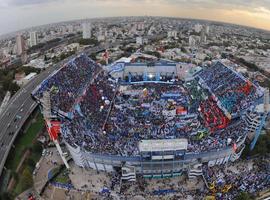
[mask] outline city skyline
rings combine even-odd
[[[152,16],[178,17],[200,19],[218,21],[254,27],[263,29],[270,30],[270,4],[269,0],[255,1],[251,0],[247,2],[243,0],[220,2],[213,0],[192,0],[188,1],[182,0],[141,0],[137,1],[133,0],[119,0],[121,1],[107,0],[103,1],[99,0],[87,1],[89,0],[79,0],[75,3],[69,0],[50,0],[45,2],[44,0],[22,0],[0,0],[0,24],[2,28],[0,30],[0,35],[26,28],[45,24],[78,19],[102,17],[131,16],[141,16],[145,15]]]

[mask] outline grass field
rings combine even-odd
[[[18,165],[23,154],[27,148],[31,148],[33,145],[34,144],[33,141],[35,138],[38,132],[40,132],[44,125],[43,119],[41,113],[39,113],[36,118],[36,121],[30,125],[29,129],[24,133],[19,135],[18,136],[14,143],[15,147],[14,149],[13,147],[7,159],[6,165],[5,165],[7,168],[8,169],[15,171]]]
[[[64,168],[59,175],[56,176],[52,181],[54,182],[66,184],[71,182],[70,181],[68,174],[68,170],[65,168]]]
[[[37,135],[42,129],[44,127],[44,123],[43,118],[41,113],[39,112],[35,118],[35,120],[33,121],[25,132],[18,135],[14,143],[15,147],[10,152],[5,166],[6,166],[8,170],[13,171],[15,172],[17,167],[19,164],[22,157],[27,149],[32,148],[37,141],[35,141],[35,139]],[[18,174],[18,180],[16,183],[12,192],[12,194],[16,196],[22,192],[23,192],[23,187],[24,181],[21,175],[22,174]],[[35,163],[39,160],[41,156],[41,152],[39,152],[31,151],[29,158],[35,162]],[[25,161],[22,166],[22,171],[27,168],[32,175],[34,168],[33,166],[29,166]]]

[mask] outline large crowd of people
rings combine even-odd
[[[227,127],[223,127],[213,132],[205,126],[205,122],[197,108],[196,113],[189,112],[189,108],[191,97],[188,95],[189,91],[181,84],[160,84],[152,83],[137,85],[121,86],[119,90],[116,83],[108,81],[108,74],[100,73],[86,91],[79,104],[80,112],[75,112],[73,120],[67,120],[64,124],[63,130],[65,139],[72,145],[77,145],[93,153],[101,153],[113,155],[132,156],[139,155],[138,142],[142,140],[153,139],[167,139],[188,138],[188,146],[187,151],[198,153],[206,151],[221,149],[233,145],[238,139],[246,134],[244,130],[245,124],[244,120],[236,120],[231,122]]]
[[[225,165],[219,166],[209,167],[206,165],[203,166],[203,171],[206,182],[207,181],[209,189],[209,194],[214,194],[223,199],[234,199],[240,191],[249,193],[255,195],[259,192],[266,190],[270,187],[270,173],[269,175],[270,168],[270,164],[268,159],[264,160],[260,158],[251,162],[247,162],[242,165],[236,165],[230,164],[229,166]]]
[[[109,114],[110,106],[116,91],[116,87],[115,83],[108,80],[108,76],[102,72],[94,78],[79,101],[76,102],[76,109],[72,120],[64,120],[62,131],[66,140],[71,145],[77,145],[86,149],[89,151],[96,151],[100,149],[104,148],[104,151],[111,151],[111,153],[114,153],[113,149],[107,149],[109,145],[106,144],[106,142],[110,143],[110,140],[106,137],[109,137],[103,132],[103,128],[107,115]]]
[[[211,95],[207,100],[202,101],[200,105],[200,110],[203,116],[205,126],[209,128],[212,133],[218,129],[222,129],[228,126],[229,120],[218,106],[216,102]]]
[[[221,63],[217,61],[217,63],[208,68],[205,69],[199,72],[199,76],[205,86],[209,89],[212,94],[216,96],[223,107],[231,114],[236,114],[252,105],[254,102],[261,94],[254,84],[247,80],[243,77]]]
[[[62,118],[62,130],[63,136],[68,143],[74,147],[78,146],[94,153],[128,156],[135,156],[139,154],[138,144],[140,140],[155,139],[171,139],[188,138],[187,152],[199,153],[233,146],[239,139],[245,137],[245,122],[241,117],[230,121],[218,105],[215,95],[224,107],[231,112],[237,112],[249,105],[257,98],[259,94],[253,85],[230,69],[219,63],[203,70],[199,74],[200,80],[196,79],[184,84],[178,81],[165,83],[160,83],[122,84],[113,79],[108,72],[104,71],[93,61],[84,54],[75,58],[69,62],[57,72],[44,81],[33,96],[40,99],[47,90],[50,94],[51,105],[53,110],[58,110],[68,113],[72,113],[71,118]],[[236,101],[230,100],[230,96],[236,96]],[[231,104],[225,104],[225,100]]]
[[[92,80],[94,74],[98,71],[100,67],[93,61],[83,54],[77,57],[76,57],[63,66],[61,69],[44,81],[42,83],[38,89],[33,95],[38,99],[42,99],[44,91],[48,91],[50,94],[50,100],[52,109],[57,111],[60,110],[66,113],[71,111],[73,105],[76,100],[83,92],[88,83]]]

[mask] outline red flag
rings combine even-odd
[[[237,148],[237,144],[235,143],[234,142],[233,147],[234,152],[236,152]]]
[[[51,140],[57,140],[58,138],[58,134],[60,133],[61,123],[58,121],[49,121],[47,120],[46,122],[47,130],[49,134]]]

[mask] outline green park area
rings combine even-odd
[[[68,170],[65,168],[59,171],[61,172],[56,176],[53,178],[52,182],[55,182],[65,184],[70,183],[71,181],[68,175]]]
[[[18,135],[14,143],[14,147],[11,150],[7,159],[5,166],[6,168],[3,179],[7,179],[6,182],[1,190],[2,194],[0,195],[0,199],[4,199],[8,198],[12,199],[22,192],[29,188],[33,186],[33,181],[32,174],[35,168],[36,163],[37,163],[41,156],[42,148],[41,144],[36,140],[38,135],[44,127],[44,123],[41,112],[35,113],[33,118],[26,127],[24,131]],[[15,181],[15,183],[11,189],[7,194],[7,190],[8,182],[13,178]],[[21,165],[20,170],[16,171],[20,163]],[[22,158],[25,158],[23,162],[21,163]]]
[[[44,124],[43,119],[41,114],[39,113],[28,129],[23,133],[19,135],[18,136],[14,143],[15,148],[12,148],[12,149],[9,155],[5,166],[7,167],[5,168],[12,170],[16,170],[17,167],[22,157],[26,150],[34,148],[36,143],[33,142],[37,135],[42,129]],[[39,158],[35,155],[34,156],[35,158]]]

